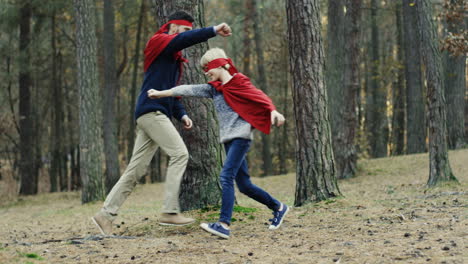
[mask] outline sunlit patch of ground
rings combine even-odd
[[[461,185],[446,185],[428,190],[425,185],[428,177],[428,158],[426,154],[360,161],[360,171],[356,178],[338,182],[344,197],[293,209],[279,230],[272,231],[268,230],[267,222],[272,213],[264,207],[242,195],[237,195],[239,206],[233,216],[236,220],[232,225],[232,237],[228,240],[222,240],[210,235],[199,228],[199,222],[217,220],[218,209],[193,211],[186,213],[198,219],[198,223],[187,227],[164,227],[158,225],[158,211],[162,205],[163,185],[157,184],[139,186],[126,202],[114,224],[117,237],[101,237],[89,219],[100,207],[101,203],[81,205],[79,193],[66,193],[44,194],[32,197],[24,197],[0,208],[0,263],[215,263],[468,263],[468,150],[450,151],[450,164]],[[295,174],[253,179],[255,183],[268,191],[278,199],[290,205],[294,203]]]

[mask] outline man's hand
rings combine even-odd
[[[217,34],[222,36],[225,37],[230,36],[232,35],[232,31],[229,25],[225,23],[218,24],[220,25],[215,26],[215,30]]]
[[[275,110],[274,109],[271,113],[271,121],[272,125],[276,125],[278,127],[284,124],[285,120],[284,116]]]
[[[193,123],[191,119],[186,115],[184,115],[181,120],[184,124],[184,129],[189,130],[193,127]]]

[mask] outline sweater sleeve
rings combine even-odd
[[[183,105],[178,98],[173,98],[175,99],[173,107],[173,117],[180,121],[184,115],[187,115],[186,111]]]
[[[213,89],[211,85],[207,84],[197,84],[195,85],[183,85],[177,86],[171,89],[171,92],[172,90],[174,96],[181,96],[196,97],[213,98]]]
[[[186,48],[202,42],[204,42],[211,38],[216,36],[216,32],[215,32],[213,27],[204,28],[191,30],[179,34],[171,40],[164,50],[164,53],[172,53],[180,51]]]

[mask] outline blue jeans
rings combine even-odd
[[[254,185],[250,180],[246,159],[246,154],[249,149],[252,140],[237,138],[225,143],[226,159],[220,176],[220,180],[222,188],[222,201],[221,212],[219,221],[230,224],[231,220],[235,197],[234,188],[234,179],[240,192],[257,201],[265,205],[272,210],[279,210],[281,203],[275,199],[265,191]]]

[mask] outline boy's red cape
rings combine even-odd
[[[220,81],[209,82],[215,89],[223,94],[225,100],[229,106],[245,120],[249,123],[256,129],[266,134],[270,134],[271,124],[271,111],[276,110],[271,99],[264,93],[253,85],[248,77],[240,73],[235,73],[235,74],[230,81],[223,85]]]

